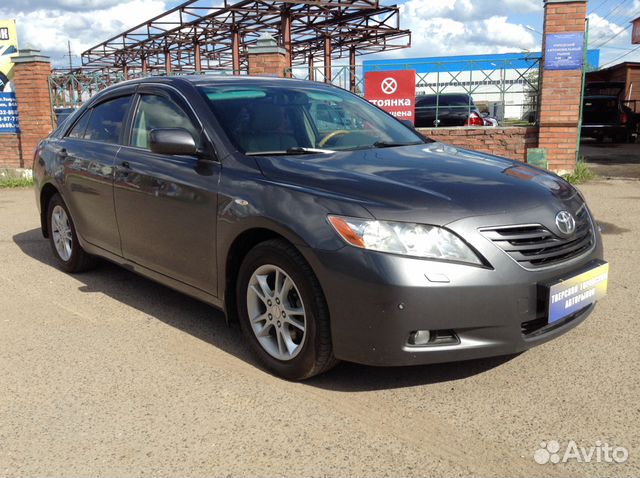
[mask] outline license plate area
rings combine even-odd
[[[563,279],[542,285],[546,297],[548,324],[552,324],[572,315],[605,296],[607,292],[609,264],[603,261],[599,261],[588,269]]]

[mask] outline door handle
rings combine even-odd
[[[68,153],[66,149],[64,148],[62,148],[57,154],[58,158],[62,160],[64,160],[68,157]]]
[[[121,163],[121,167],[125,169],[131,169],[131,166],[129,162],[128,161],[124,161]]]

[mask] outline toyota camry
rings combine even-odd
[[[43,233],[60,268],[70,273],[85,271],[104,258],[224,310],[228,321],[238,323],[246,343],[266,369],[287,379],[300,380],[324,372],[340,360],[387,366],[448,362],[517,353],[560,336],[583,321],[606,292],[607,272],[599,230],[580,192],[558,176],[526,164],[434,142],[358,96],[329,85],[290,79],[204,76],[141,79],[117,84],[95,95],[37,146],[34,165],[35,186]]]

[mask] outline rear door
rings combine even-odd
[[[213,155],[211,145],[205,137],[202,126],[185,100],[177,91],[165,86],[143,85],[139,88],[127,143],[117,154],[115,181],[115,206],[120,232],[124,257],[143,266],[213,294],[217,296],[216,253],[217,190],[220,172],[220,163],[203,163],[193,156],[156,154],[149,150],[149,132],[155,128],[171,128],[180,127],[188,130],[202,149]]]
[[[120,89],[85,111],[56,145],[59,164],[64,168],[65,186],[63,194],[73,217],[77,231],[83,239],[92,244],[115,254],[121,255],[119,232],[115,214],[113,190],[115,157],[123,141],[124,127],[129,108],[132,102],[134,87]]]

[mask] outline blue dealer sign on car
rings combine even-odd
[[[584,37],[584,33],[565,33],[561,34],[547,34],[545,41],[545,57],[544,68],[547,70],[577,70],[582,69],[584,52],[583,54]]]

